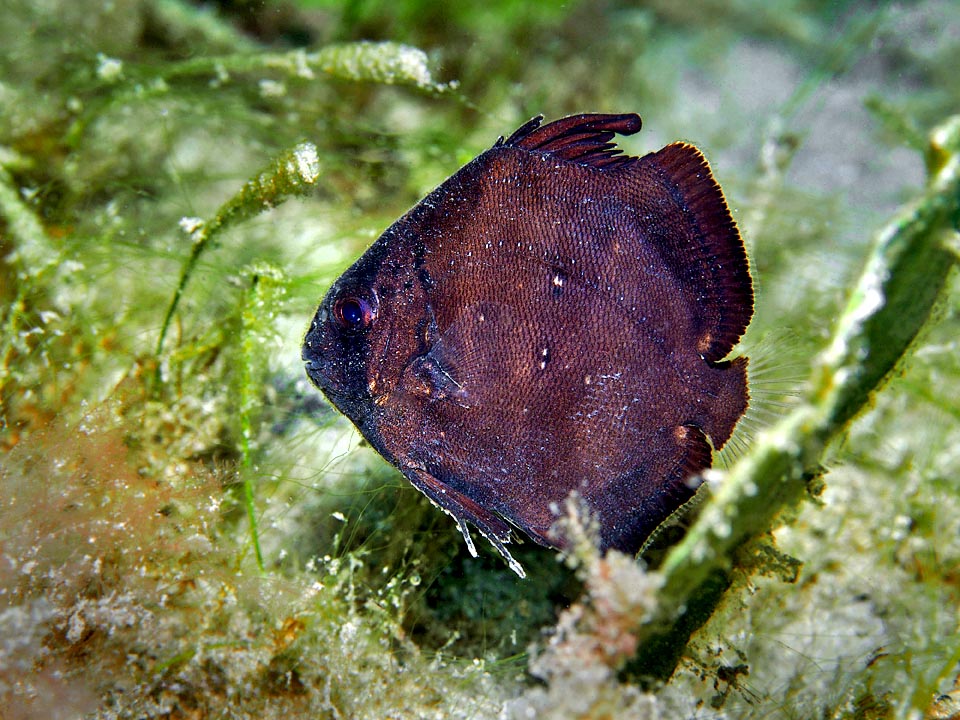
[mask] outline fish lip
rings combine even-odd
[[[320,356],[319,343],[311,339],[311,335],[315,333],[318,324],[314,321],[301,344],[301,359],[304,364],[304,369],[307,376],[316,387],[323,390],[324,382],[325,378],[323,370],[325,364]]]
[[[314,386],[326,393],[328,388],[324,386],[329,384],[326,377],[322,372],[322,363],[315,359],[307,357],[303,357],[305,374]]]
[[[304,357],[304,364],[305,372],[310,382],[342,413],[352,420],[358,427],[369,422],[368,415],[372,414],[372,408],[365,409],[365,405],[372,404],[373,399],[367,391],[361,398],[352,398],[348,395],[326,376],[323,372],[324,363],[320,360],[314,358]]]

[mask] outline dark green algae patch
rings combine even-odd
[[[750,3],[634,6],[583,2],[554,7],[508,3],[272,4],[200,10],[184,3],[125,0],[113,3],[10,3],[0,27],[0,443],[0,705],[10,717],[182,717],[287,715],[317,717],[653,717],[700,716],[949,717],[957,668],[959,372],[957,339],[955,128],[957,50],[946,29],[960,21],[951,2],[898,6],[792,4],[774,15]],[[754,414],[735,441],[724,482],[684,539],[670,529],[653,556],[663,574],[644,573],[630,558],[592,554],[589,523],[573,512],[567,522],[584,537],[567,563],[528,543],[513,549],[530,576],[521,583],[489,552],[470,560],[452,523],[404,483],[306,385],[297,349],[313,306],[330,283],[392,221],[499,134],[542,111],[551,117],[590,111],[638,111],[646,129],[627,149],[637,155],[677,139],[697,143],[710,159],[748,244],[757,289],[756,316],[744,344],[752,363]],[[718,573],[729,586],[716,611],[686,629],[672,614]],[[667,638],[657,675],[641,660]]]

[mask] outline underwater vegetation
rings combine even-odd
[[[0,19],[0,661],[0,718],[394,717],[547,718],[761,717],[950,718],[960,714],[960,290],[955,267],[960,248],[960,8],[948,0],[898,4],[843,2],[463,2],[238,2],[9,0]],[[639,113],[645,130],[621,142],[635,156],[681,139],[705,151],[747,244],[755,286],[755,316],[739,350],[751,356],[751,409],[707,479],[710,491],[682,521],[661,531],[642,563],[617,552],[599,556],[591,518],[572,502],[561,519],[573,547],[563,555],[526,543],[510,547],[528,575],[519,581],[488,547],[471,559],[452,523],[375,454],[308,384],[298,350],[317,303],[336,277],[392,222],[458,167],[539,112],[551,118],[586,111]]]

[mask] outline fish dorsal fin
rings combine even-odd
[[[687,232],[672,232],[666,235],[663,249],[669,262],[687,287],[696,288],[704,314],[704,333],[698,351],[709,362],[721,361],[731,350],[745,331],[753,313],[753,288],[744,244],[719,186],[713,177],[707,161],[697,147],[684,143],[674,143],[641,158],[636,166],[638,173],[651,174],[667,187],[680,204]]]
[[[543,116],[537,116],[526,123],[505,140],[499,140],[496,146],[514,147],[549,155],[580,165],[602,168],[618,167],[633,161],[634,157],[622,154],[621,150],[612,140],[616,134],[629,135],[638,132],[641,127],[641,118],[635,114],[581,114],[564,118],[541,126]]]

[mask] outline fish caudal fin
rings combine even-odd
[[[737,423],[745,412],[749,403],[748,374],[748,358],[738,357],[731,361],[718,363],[711,371],[716,380],[715,387],[715,396],[711,404],[704,429],[709,437],[714,449],[720,450],[730,438]]]

